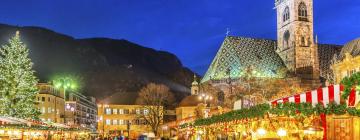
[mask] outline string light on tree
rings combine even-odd
[[[33,64],[29,56],[29,51],[25,44],[20,40],[20,36],[19,32],[16,32],[16,35],[9,40],[7,44],[3,45],[0,51],[0,109],[0,115],[28,119],[38,119],[40,112],[35,106],[35,99],[38,92],[37,86],[38,80],[34,75],[34,71],[32,68]]]

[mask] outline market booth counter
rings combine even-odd
[[[9,117],[0,117],[0,139],[3,140],[14,140],[18,139],[25,140],[46,140],[51,139],[49,140],[71,139],[73,140],[78,139],[88,139],[90,136],[90,130],[81,128],[73,128],[60,124],[50,123],[52,124],[47,124],[42,122],[36,121],[30,121],[22,119],[15,118]]]

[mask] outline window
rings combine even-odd
[[[106,119],[106,125],[111,125],[111,120],[110,119]]]
[[[49,96],[48,98],[48,102],[52,101],[51,100]]]
[[[117,114],[118,112],[118,110],[114,108],[113,110],[113,114]]]
[[[113,120],[113,125],[118,125],[118,121],[117,120]]]
[[[106,110],[105,111],[107,115],[110,115],[111,113],[111,109],[110,108],[106,108]]]
[[[144,115],[148,115],[149,111],[148,109],[144,109],[144,113],[143,111]]]
[[[140,114],[140,109],[136,109],[136,114]]]
[[[42,101],[45,102],[45,97],[42,97]]]
[[[147,120],[142,120],[141,124],[145,125],[149,124],[145,121]]]
[[[51,113],[52,111],[51,107],[48,107],[48,113]]]
[[[305,41],[305,37],[301,37],[301,44],[302,46],[306,46]]]
[[[284,9],[283,16],[283,22],[284,22],[290,19],[290,12],[289,7],[287,7]]]
[[[299,4],[298,11],[299,20],[306,21],[307,19],[307,7],[305,3],[303,2],[302,2]]]
[[[140,120],[135,120],[135,125],[140,125]]]
[[[41,112],[44,113],[46,113],[46,108],[44,107],[43,106]]]
[[[124,114],[129,114],[129,109],[124,109]]]
[[[119,125],[124,125],[124,123],[125,125],[124,120],[119,120]]]
[[[352,75],[355,73],[356,73],[356,69],[352,69],[354,70],[350,70],[348,71],[346,76],[350,77]]]
[[[288,30],[286,31],[285,32],[283,36],[283,49],[287,49],[289,47],[290,33]]]
[[[119,114],[124,114],[124,109],[119,109]]]

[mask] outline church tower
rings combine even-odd
[[[191,91],[191,95],[198,95],[199,91],[199,83],[197,82],[197,78],[195,74],[194,75],[194,81],[192,82]]]
[[[315,84],[314,81],[319,81],[319,66],[317,48],[317,42],[314,41],[313,28],[313,0],[275,0],[275,7],[277,11],[277,51],[289,70],[304,81],[309,82],[313,82],[313,86]]]

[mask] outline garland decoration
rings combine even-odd
[[[243,120],[259,118],[263,118],[267,115],[286,116],[291,117],[304,116],[319,115],[323,113],[328,115],[332,114],[339,115],[343,115],[347,113],[353,116],[360,116],[360,109],[358,109],[351,107],[348,108],[345,104],[337,104],[333,102],[329,104],[325,108],[322,104],[318,104],[313,107],[311,103],[302,103],[298,104],[294,103],[287,103],[281,104],[281,103],[276,106],[271,108],[269,104],[263,104],[257,105],[252,107],[228,112],[224,114],[212,116],[211,118],[198,119],[194,121],[193,125],[189,124],[184,124],[179,128],[184,128],[188,126],[201,126],[210,125],[218,123],[223,123],[230,122],[238,120]]]
[[[183,129],[188,127],[192,127],[192,123],[184,123],[178,126],[180,127],[178,128]]]
[[[197,126],[209,125],[211,124],[223,122],[227,122],[249,118],[256,118],[260,117],[260,118],[264,117],[265,113],[270,109],[270,105],[268,104],[261,104],[248,108],[246,108],[238,110],[228,112],[224,114],[218,115],[213,116],[209,118],[199,119],[194,122],[194,125]]]
[[[0,125],[0,129],[16,129],[33,130],[46,130],[63,131],[89,131],[85,129],[75,128],[63,128],[47,126],[42,126],[38,125],[30,126],[22,124],[7,124],[5,125]]]
[[[344,85],[344,91],[342,95],[343,100],[344,99],[347,99],[349,97],[350,93],[353,88],[358,91],[360,91],[360,72],[358,72],[353,74],[349,77],[346,77],[342,79],[341,84]]]

